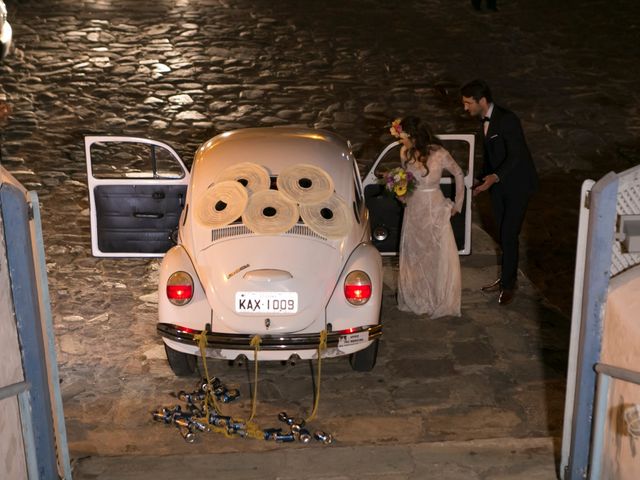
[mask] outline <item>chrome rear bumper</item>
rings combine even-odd
[[[309,350],[318,348],[320,340],[320,334],[298,334],[294,333],[281,335],[265,335],[261,336],[260,350]],[[244,334],[228,334],[212,332],[207,332],[207,347],[212,348],[236,350],[254,350],[250,344],[254,335]],[[201,333],[172,324],[164,323],[158,323],[157,328],[158,333],[164,338],[186,344],[197,345],[194,336]],[[327,335],[327,348],[337,347],[341,337],[368,331],[368,340],[374,340],[382,335],[382,325],[367,326],[354,329],[331,332]]]

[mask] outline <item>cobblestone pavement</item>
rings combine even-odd
[[[364,169],[387,141],[385,124],[395,116],[414,112],[430,120],[437,132],[474,132],[478,125],[464,116],[458,96],[459,85],[476,76],[491,83],[497,101],[519,112],[542,177],[542,188],[532,204],[523,236],[523,287],[514,306],[501,310],[476,291],[482,280],[495,275],[491,242],[476,228],[473,255],[463,259],[465,278],[463,317],[433,321],[401,315],[393,306],[393,264],[387,264],[386,334],[377,368],[371,375],[354,375],[343,360],[326,361],[321,408],[321,425],[335,432],[343,445],[372,445],[504,437],[529,438],[559,435],[580,182],[611,170],[620,171],[639,163],[640,103],[637,87],[640,3],[635,2],[523,0],[501,1],[499,13],[475,13],[466,1],[426,0],[395,3],[370,0],[313,2],[248,0],[65,0],[7,1],[18,50],[0,68],[0,96],[14,111],[2,133],[2,163],[41,198],[49,277],[69,437],[73,455],[246,451],[273,447],[255,443],[212,440],[187,447],[174,432],[148,422],[147,411],[172,399],[166,393],[188,387],[170,374],[154,331],[155,305],[153,301],[158,262],[154,260],[100,260],[91,257],[83,136],[89,133],[141,135],[171,142],[188,163],[198,144],[217,133],[243,126],[298,124],[333,129],[351,140]],[[303,412],[310,406],[311,392],[309,364],[293,367],[265,366],[260,386],[261,418],[268,422],[280,409]],[[219,376],[247,391],[249,372],[218,365]],[[485,198],[476,204],[475,221],[490,231]]]
[[[160,405],[169,406],[179,403],[171,393],[193,389],[198,379],[175,379],[168,369],[161,346],[150,330],[156,315],[149,298],[132,316],[138,333],[125,342],[107,327],[107,318],[96,320],[101,327],[99,338],[87,339],[72,335],[62,335],[75,340],[75,354],[61,344],[63,365],[72,370],[65,388],[65,410],[73,455],[78,461],[76,479],[141,478],[168,478],[181,471],[193,473],[196,479],[219,461],[228,473],[241,478],[285,478],[361,479],[366,478],[552,478],[555,467],[554,453],[560,433],[564,398],[564,360],[567,340],[566,319],[540,296],[526,277],[521,277],[518,300],[505,309],[497,309],[495,296],[485,296],[478,289],[495,275],[493,241],[478,227],[473,229],[475,254],[463,260],[463,317],[429,320],[397,311],[394,296],[396,262],[386,261],[383,317],[386,329],[375,369],[367,374],[354,373],[345,358],[323,360],[319,416],[309,428],[331,432],[337,441],[329,447],[314,443],[306,447],[245,439],[229,439],[212,433],[199,435],[195,444],[185,444],[175,428],[150,421],[149,411]],[[278,427],[277,414],[281,411],[303,418],[312,410],[315,365],[303,362],[296,365],[260,364],[257,421],[261,427]],[[246,419],[251,409],[252,364],[238,368],[224,362],[208,361],[209,372],[223,379],[229,388],[239,388],[243,396],[237,403],[223,405],[224,414]],[[141,263],[137,271],[153,288],[153,277]],[[305,463],[309,463],[304,471],[291,468]],[[105,359],[111,355],[129,360]],[[142,294],[145,289],[126,287]],[[365,469],[358,464],[368,457]],[[219,454],[211,459],[201,454]],[[166,458],[155,464],[153,457]]]

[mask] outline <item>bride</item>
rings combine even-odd
[[[463,172],[449,153],[431,132],[427,125],[416,116],[408,116],[402,119],[394,121],[390,133],[402,143],[400,154],[403,167],[415,177],[416,183],[414,190],[407,196],[402,229],[400,247],[398,286],[398,309],[421,315],[425,314],[432,318],[447,316],[460,316],[461,300],[461,278],[459,256],[449,217],[461,212],[464,196]],[[449,171],[455,177],[455,203],[445,197],[439,188],[443,170]]]

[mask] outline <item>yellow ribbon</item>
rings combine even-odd
[[[261,337],[258,335],[256,335],[251,339],[250,346],[254,348],[254,389],[253,394],[251,414],[249,419],[247,422],[247,427],[249,427],[255,415],[257,408],[257,399],[258,377],[258,353],[260,349],[261,343]]]
[[[306,419],[305,423],[310,423],[316,416],[318,408],[320,395],[321,371],[322,357],[322,353],[327,347],[327,332],[325,328],[320,334],[320,338],[318,347],[317,351],[318,355],[317,382],[313,408],[310,416]]]
[[[200,334],[196,334],[193,338],[197,341],[202,360],[203,368],[207,384],[207,388],[205,394],[205,399],[204,403],[206,420],[209,425],[209,406],[212,406],[217,415],[221,415],[221,412],[216,400],[211,383],[211,379],[208,373],[208,370],[206,358],[207,334],[207,330],[202,330]]]

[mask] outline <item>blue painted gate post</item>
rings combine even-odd
[[[587,478],[592,430],[592,421],[595,393],[596,374],[594,368],[600,359],[602,334],[602,316],[608,290],[615,231],[617,194],[618,190],[618,176],[610,172],[594,185],[590,193],[590,210],[586,257],[586,265],[584,287],[584,295],[582,301],[582,328],[580,334],[576,387],[572,427],[570,455],[565,480],[581,480]]]
[[[33,433],[35,444],[38,478],[43,479],[57,479],[58,475],[50,397],[44,344],[35,271],[33,264],[29,206],[23,192],[15,186],[7,183],[0,183],[0,213],[3,218],[7,260],[12,293],[13,304],[20,342],[25,379],[30,385]]]

